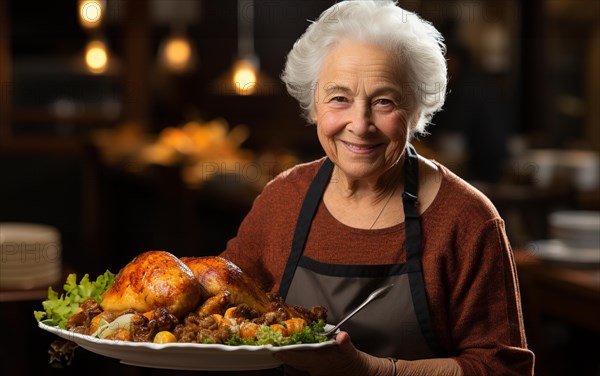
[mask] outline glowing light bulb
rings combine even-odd
[[[164,52],[167,65],[172,69],[178,71],[185,70],[189,64],[192,56],[192,48],[189,42],[186,38],[178,37],[174,37],[169,39],[166,43]]]
[[[233,85],[235,90],[237,94],[242,95],[252,95],[256,90],[257,79],[256,70],[255,66],[249,61],[245,60],[241,60],[234,65]]]
[[[82,27],[89,29],[93,29],[99,27],[102,21],[104,16],[105,5],[105,0],[80,0],[78,5],[78,9],[79,21]]]
[[[106,46],[103,42],[99,41],[90,41],[86,47],[85,60],[87,67],[89,71],[95,74],[100,74],[106,71],[108,64],[108,55]]]

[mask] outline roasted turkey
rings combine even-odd
[[[258,325],[276,326],[295,333],[318,320],[326,320],[328,310],[318,305],[310,309],[285,303],[280,295],[264,292],[255,281],[232,262],[218,256],[178,258],[165,251],[149,251],[139,255],[119,271],[112,286],[104,293],[100,304],[94,299],[89,299],[82,303],[79,311],[69,318],[67,329],[78,333],[98,335],[102,338],[132,341],[155,341],[160,333],[168,332],[173,340],[181,342],[212,343],[226,343],[232,334],[232,327],[238,328],[240,336],[255,336]],[[255,328],[253,332],[242,328]],[[104,326],[103,321],[110,323]]]
[[[230,261],[218,256],[207,256],[205,257],[182,257],[181,261],[187,265],[199,282],[203,289],[203,298],[207,301],[197,309],[199,314],[204,314],[216,311],[217,307],[236,306],[241,304],[245,304],[257,310],[262,314],[268,312],[271,306],[269,296],[261,289],[257,283],[240,269],[237,265]]]
[[[148,251],[137,256],[120,271],[115,278],[114,284],[102,296],[101,308],[105,311],[122,311],[128,309],[133,309],[139,312],[148,312],[160,307],[165,309],[176,317],[181,318],[188,314],[198,306],[204,294],[200,282],[188,267],[180,260],[169,252],[161,251]]]

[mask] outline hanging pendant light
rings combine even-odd
[[[163,40],[159,48],[159,62],[160,66],[171,73],[180,74],[184,74],[190,72],[196,67],[197,59],[197,55],[194,47],[185,31],[173,31],[170,35]]]
[[[257,84],[257,66],[256,59],[247,56],[239,59],[234,63],[233,69],[232,82],[235,92],[239,95],[251,95],[256,92]]]
[[[85,53],[85,61],[88,71],[94,74],[100,74],[104,73],[108,69],[110,58],[106,44],[102,40],[94,39],[89,42],[86,46]]]
[[[257,72],[259,69],[259,61],[254,51],[254,4],[253,0],[238,0],[237,18],[238,22],[238,55],[233,67],[233,86],[237,95],[251,95],[256,92],[257,78]]]
[[[83,53],[83,61],[85,69],[90,73],[97,75],[108,73],[106,71],[115,69],[115,63],[112,58],[107,44],[103,35],[103,24],[106,18],[106,0],[77,0],[77,7],[78,19],[81,26],[90,36]]]
[[[78,17],[80,25],[85,29],[91,29],[89,30],[97,29],[101,26],[102,22],[105,17],[106,9],[106,0],[78,0]]]
[[[237,55],[231,69],[219,78],[213,85],[213,90],[216,94],[223,95],[237,95],[244,96],[272,94],[276,90],[275,81],[260,69],[260,61],[258,56],[255,52],[254,43],[254,0],[237,0],[237,14],[238,36]]]

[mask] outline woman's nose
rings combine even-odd
[[[355,103],[351,112],[351,118],[348,125],[349,130],[358,136],[362,136],[374,131],[375,128],[372,119],[371,112],[369,106],[359,103]]]

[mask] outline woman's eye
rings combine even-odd
[[[392,100],[384,98],[381,98],[374,101],[374,105],[385,106],[389,106],[394,105],[394,102]]]
[[[330,102],[344,103],[347,102],[347,98],[346,98],[342,96],[335,96],[330,99]]]

